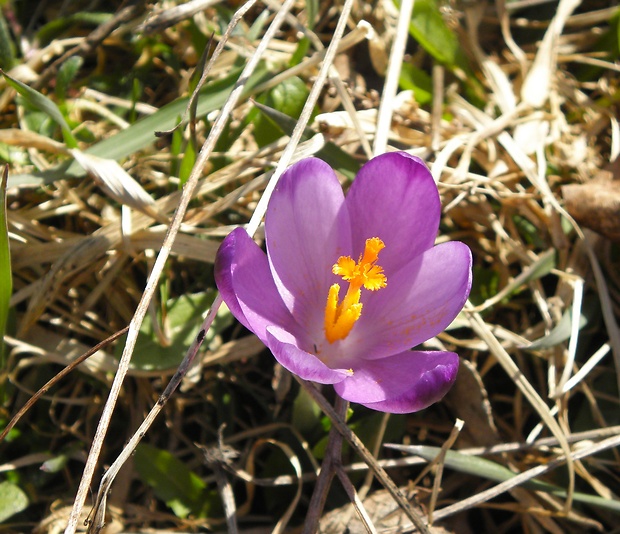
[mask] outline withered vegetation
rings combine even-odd
[[[442,403],[416,414],[388,417],[353,405],[346,440],[359,438],[387,475],[345,442],[339,479],[328,496],[321,532],[411,532],[412,514],[429,524],[429,532],[618,532],[620,481],[620,304],[619,11],[613,2],[521,0],[384,2],[161,0],[154,2],[11,1],[0,3],[0,160],[8,164],[7,213],[13,291],[0,305],[10,308],[0,386],[2,427],[12,424],[0,445],[0,486],[11,498],[0,496],[0,518],[15,531],[58,532],[105,528],[105,532],[206,531],[279,532],[302,530],[331,423],[308,389],[278,367],[259,341],[238,325],[216,297],[212,269],[219,242],[235,226],[248,224],[260,242],[269,183],[291,162],[313,154],[330,162],[346,185],[373,154],[402,149],[425,159],[438,183],[444,208],[439,240],[461,240],[474,254],[474,285],[467,307],[448,330],[425,346],[457,351],[462,361],[457,383]],[[206,336],[189,366],[189,356],[208,309]],[[412,505],[408,512],[389,490],[388,475]],[[129,324],[129,334],[90,350]],[[8,268],[0,266],[3,287],[10,287]],[[173,376],[181,364],[180,384]]]

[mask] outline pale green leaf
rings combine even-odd
[[[174,369],[180,364],[188,348],[195,338],[196,333],[202,322],[202,316],[212,303],[215,295],[214,290],[203,293],[184,295],[167,301],[166,306],[165,329],[168,336],[168,344],[162,345],[154,331],[152,319],[146,319],[141,326],[134,354],[131,363],[132,369],[148,371]],[[206,344],[210,343],[217,334],[232,323],[232,317],[227,308],[222,307],[218,312],[213,324],[207,333],[205,340]],[[117,358],[122,352],[124,343],[122,339],[117,345]]]
[[[525,347],[528,350],[537,350],[549,348],[557,345],[569,339],[571,334],[572,314],[572,310],[568,309],[564,314],[558,323],[549,334],[533,342]],[[580,313],[579,324],[579,329],[582,329],[594,320],[600,315],[600,304],[597,298],[586,297]]]
[[[351,156],[335,144],[328,142],[321,150],[317,152],[316,156],[324,160],[334,168],[352,181],[360,167],[359,163]],[[281,112],[264,105],[254,102],[255,106],[266,115],[288,135],[292,134],[292,132],[296,124],[296,120]],[[305,128],[303,139],[308,139],[317,134],[311,128]]]
[[[459,44],[455,35],[447,25],[443,19],[436,0],[415,0],[412,18],[410,26],[410,33],[420,44],[425,50],[437,60],[451,67],[455,66],[459,57]]]
[[[156,448],[147,444],[139,444],[134,455],[134,466],[141,479],[147,484],[152,487],[157,497],[166,503],[178,517],[185,518],[191,513],[198,514],[203,507],[206,485],[198,475],[188,469],[186,465],[167,451]]]
[[[16,485],[8,481],[0,482],[0,522],[3,522],[16,514],[20,513],[28,507],[29,503],[28,497],[22,489]]]
[[[197,154],[195,143],[192,139],[189,139],[185,146],[185,150],[183,154],[179,168],[179,173],[180,187],[184,185],[187,181],[191,173],[193,167],[196,160]]]
[[[82,66],[84,61],[81,56],[72,56],[65,61],[60,67],[57,74],[55,92],[59,101],[63,102],[66,98],[67,92],[71,83]]]

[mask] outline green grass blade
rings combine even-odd
[[[186,97],[174,101],[160,109],[155,113],[138,121],[127,129],[92,146],[86,152],[96,156],[119,160],[132,154],[144,148],[156,140],[155,132],[171,130],[177,125],[178,117],[183,115],[190,99]],[[197,117],[203,116],[222,107],[235,84],[242,69],[238,68],[225,78],[209,84],[200,92],[196,113]],[[262,70],[249,80],[248,89],[259,82],[266,71]],[[74,175],[72,166],[68,173]]]
[[[463,454],[456,451],[446,451],[444,464],[448,467],[463,473],[485,478],[498,482],[503,482],[509,480],[518,474],[495,462],[484,458]],[[620,502],[594,495],[575,492],[573,496],[574,501],[584,503],[620,513]],[[566,497],[567,493],[565,489],[552,484],[533,479],[520,485],[527,489],[546,492],[559,497]],[[428,461],[434,460],[442,450],[438,447],[426,446],[390,446],[390,448],[396,448],[421,457]]]
[[[572,309],[567,309],[556,326],[546,335],[534,341],[529,345],[524,348],[527,350],[536,350],[547,349],[563,342],[570,338],[572,318]],[[592,296],[587,296],[584,300],[579,320],[579,329],[582,330],[587,326],[600,320],[600,304],[597,298]]]
[[[356,159],[351,156],[333,143],[327,142],[323,148],[315,155],[328,163],[336,170],[340,172],[349,179],[352,180],[359,170],[360,166]],[[256,102],[253,104],[266,116],[274,122],[286,135],[291,135],[296,124],[296,120],[279,111]],[[306,140],[317,134],[311,129],[306,127],[302,139]]]
[[[109,21],[113,15],[109,13],[103,13],[97,12],[91,13],[87,11],[80,11],[70,15],[54,19],[46,24],[37,31],[36,36],[37,42],[43,45],[48,44],[56,38],[59,38],[63,33],[68,31],[71,26],[92,27],[99,26]]]
[[[183,115],[190,99],[186,97],[171,102],[151,115],[143,118],[124,130],[88,148],[85,153],[107,159],[119,160],[143,149],[156,140],[155,132],[170,130],[178,124],[178,117]],[[209,84],[202,90],[198,99],[196,116],[200,117],[221,108],[231,92],[241,72],[241,67],[233,70],[227,77]],[[50,183],[59,179],[69,177],[81,177],[85,175],[84,169],[74,161],[70,164],[66,163],[53,169],[27,175],[13,176],[11,183]],[[254,87],[263,81],[268,73],[264,65],[259,67],[247,82],[244,95],[248,96]]]
[[[2,11],[0,11],[0,65],[4,66],[4,68],[11,69],[16,62],[15,46],[8,26],[6,20]]]
[[[13,78],[3,71],[0,70],[8,84],[16,90],[29,104],[45,113],[57,123],[61,128],[64,140],[66,144],[69,148],[76,148],[78,145],[76,140],[72,133],[70,128],[58,106],[49,98],[18,80]]]
[[[59,68],[56,80],[55,92],[57,99],[60,103],[65,103],[71,83],[75,78],[82,67],[84,62],[83,58],[80,56],[74,56],[67,59]]]
[[[0,360],[1,364],[0,369],[5,369],[5,363],[4,337],[10,305],[10,300],[12,293],[12,280],[10,250],[6,209],[6,190],[8,178],[8,165],[6,165],[3,172],[0,187],[0,289]]]

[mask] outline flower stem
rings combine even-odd
[[[303,534],[313,534],[318,532],[318,527],[327,497],[333,478],[337,471],[341,466],[342,443],[343,439],[342,435],[334,425],[330,430],[326,451],[312,496],[310,501],[305,523],[304,525]],[[346,413],[348,408],[348,402],[337,396],[334,408],[337,415],[344,422],[346,417]]]
[[[295,375],[292,376],[305,388],[308,393],[321,409],[330,419],[332,423],[351,446],[362,458],[369,467],[375,474],[377,478],[394,499],[405,514],[411,521],[421,534],[431,534],[425,520],[412,506],[373,455],[368,450],[357,436],[349,429],[341,416],[336,413],[334,409],[314,385],[302,379]]]

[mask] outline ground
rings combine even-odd
[[[0,239],[0,327],[4,332],[0,386],[0,520],[7,531],[66,532],[104,527],[106,532],[208,531],[252,532],[313,531],[320,518],[321,532],[412,531],[412,523],[432,532],[618,532],[620,457],[620,380],[619,175],[618,74],[620,12],[613,2],[542,1],[442,2],[432,0],[365,2],[137,2],[4,0],[0,5],[0,159],[8,171]],[[413,414],[388,415],[338,400],[331,387],[316,388],[280,367],[262,343],[236,320],[218,298],[212,269],[221,239],[241,224],[263,245],[262,220],[273,182],[291,162],[314,154],[333,167],[346,191],[360,166],[376,155],[397,149],[421,157],[430,168],[441,195],[442,217],[437,242],[462,241],[473,253],[473,284],[467,305],[447,330],[425,343],[423,349],[455,351],[461,366],[454,386],[440,402]],[[316,477],[322,463],[336,478]]]

